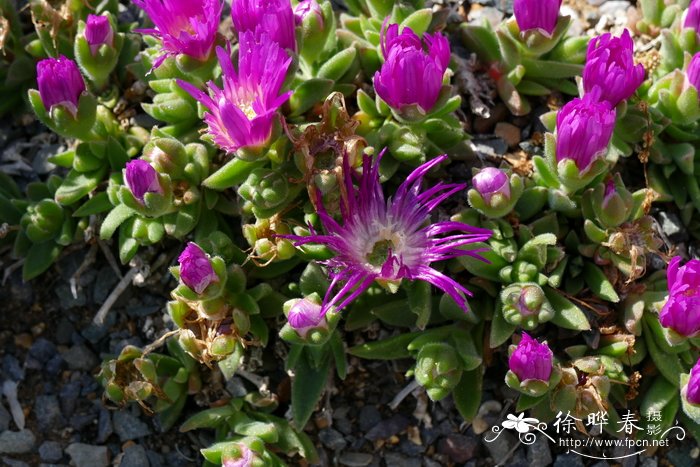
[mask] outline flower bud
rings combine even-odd
[[[628,30],[626,29],[620,37],[614,37],[609,33],[604,34],[590,41],[587,52],[586,63],[583,73],[583,84],[586,92],[592,91],[595,87],[599,87],[601,91],[600,99],[607,102],[614,107],[620,102],[632,96],[644,80],[645,72],[643,65],[635,65],[633,54],[634,45]]]
[[[686,71],[686,86],[693,86],[696,90],[700,91],[700,52],[694,55],[691,60]]]
[[[668,264],[667,273],[669,296],[659,315],[661,325],[684,337],[694,337],[700,334],[700,260],[693,259],[680,267],[681,257],[677,256]]]
[[[682,393],[687,401],[691,403],[700,405],[700,359],[693,367],[690,372],[690,377],[686,386],[682,389]]]
[[[324,25],[324,21],[322,11],[319,5],[316,0],[301,0],[294,8],[293,13],[294,11],[295,23],[298,25],[302,24],[303,22],[309,15],[313,15],[317,20],[322,29]]]
[[[552,373],[553,357],[553,353],[546,343],[541,344],[535,339],[523,332],[521,341],[509,359],[509,368],[518,378],[521,382],[529,380],[533,380],[548,381]]]
[[[507,173],[499,169],[491,167],[487,167],[482,169],[474,175],[472,179],[473,189],[469,190],[467,194],[470,205],[488,217],[495,218],[501,217],[509,213],[518,201],[523,192],[524,187],[521,178],[517,174],[513,174],[509,177]]]
[[[599,87],[595,87],[582,98],[573,99],[562,108],[557,115],[556,138],[556,159],[558,163],[572,159],[581,175],[587,173],[595,161],[604,157],[611,139],[615,125],[616,115],[615,109],[607,102],[600,102],[601,91]]]
[[[591,201],[592,207],[600,223],[607,228],[613,228],[619,226],[629,218],[634,204],[633,196],[626,188],[619,173],[594,188]]]
[[[244,184],[238,190],[241,197],[252,204],[254,208],[265,214],[264,211],[276,208],[286,201],[289,193],[289,184],[286,175],[278,170],[264,169],[260,168],[253,171],[248,177]],[[266,216],[257,216],[260,217],[268,217]]]
[[[225,453],[222,457],[222,467],[251,467],[252,464],[255,457],[253,451],[247,446],[239,442],[234,448]]]
[[[183,283],[198,294],[201,294],[211,283],[220,281],[214,271],[209,259],[202,249],[193,242],[189,242],[187,246],[178,259],[180,266],[180,278]]]
[[[491,201],[493,197],[499,195],[507,199],[510,198],[510,186],[508,176],[502,171],[496,168],[488,167],[481,170],[471,179],[474,187],[488,205],[492,204]]]
[[[296,302],[289,311],[287,318],[290,325],[303,339],[310,330],[325,325],[325,320],[322,312],[322,306],[307,299],[303,299]]]
[[[94,56],[103,44],[104,45],[112,46],[114,39],[114,32],[108,17],[106,16],[95,15],[89,14],[87,19],[86,26],[84,33],[86,39],[90,47],[91,52]]]
[[[541,323],[551,320],[554,316],[554,311],[540,286],[534,283],[518,283],[506,287],[501,293],[501,300],[503,304],[502,312],[505,320],[511,324],[519,326],[525,329],[533,329]],[[536,268],[533,264],[526,263],[529,267]]]
[[[423,346],[417,356],[415,371],[415,376],[416,380],[421,386],[425,387],[430,398],[434,401],[439,400],[447,396],[450,392],[459,382],[462,376],[463,370],[461,360],[454,347],[446,343],[431,343]]]
[[[163,193],[156,170],[146,161],[140,159],[136,159],[126,163],[125,174],[125,181],[127,186],[135,198],[142,203],[144,202],[144,197],[146,193]]]
[[[39,61],[37,65],[37,76],[38,88],[41,99],[45,107],[49,112],[55,107],[62,107],[69,111],[74,118],[77,116],[79,100],[80,96],[86,89],[85,83],[76,63],[73,61],[61,55],[58,59],[50,58]]]
[[[533,30],[537,30],[544,35],[551,36],[556,27],[559,16],[559,11],[561,6],[562,0],[515,0],[513,3],[513,10],[518,26],[522,32]]]
[[[700,0],[692,0],[688,8],[685,13],[683,21],[683,28],[695,29],[696,33],[700,33]]]

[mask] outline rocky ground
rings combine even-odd
[[[127,467],[189,466],[202,465],[199,450],[213,441],[208,433],[162,433],[153,420],[134,405],[128,410],[113,410],[101,400],[102,389],[95,378],[101,358],[117,354],[127,344],[142,346],[154,341],[168,326],[168,319],[163,306],[174,283],[167,271],[181,245],[166,245],[166,254],[152,260],[160,266],[140,271],[135,285],[127,286],[107,314],[104,325],[93,324],[93,317],[129,269],[117,266],[108,246],[95,240],[91,245],[68,251],[49,272],[31,283],[22,284],[20,269],[5,250],[0,252],[0,377],[0,463],[13,467],[74,465],[78,467],[122,466]],[[506,432],[494,443],[485,443],[482,436],[508,413],[515,396],[499,379],[504,372],[497,368],[484,379],[484,401],[477,419],[469,426],[462,421],[449,399],[432,404],[422,390],[413,388],[403,376],[409,363],[367,362],[352,358],[348,379],[330,389],[321,409],[307,427],[320,452],[322,465],[407,467],[476,466],[486,465],[575,467],[584,465],[582,458],[541,441],[527,447]],[[61,151],[62,143],[27,116],[0,122],[0,169],[25,183],[52,170],[46,158]],[[508,118],[504,105],[496,105],[489,114],[468,116],[476,154],[483,158],[510,157],[537,129],[535,121]],[[565,12],[577,18],[573,27],[596,33],[625,26],[630,1],[574,0],[566,2]],[[289,380],[282,370],[282,344],[272,341],[268,353],[255,355],[248,370],[269,376],[269,384],[279,396],[282,416],[289,397]],[[700,449],[690,438],[651,457],[630,457],[621,464],[625,467],[666,465],[697,466]],[[459,10],[470,18],[487,17],[496,21],[511,12],[512,2],[501,0],[477,0]],[[675,213],[662,210],[656,214],[664,232],[675,243],[689,241]],[[348,345],[383,336],[387,331],[377,324],[367,330],[346,334]],[[231,394],[251,382],[237,377],[225,386]],[[193,399],[182,417],[200,409]],[[455,177],[468,177],[469,167],[459,167]],[[601,467],[617,463],[586,461],[586,465]]]

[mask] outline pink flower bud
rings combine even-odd
[[[58,59],[50,58],[39,61],[37,65],[37,74],[38,90],[42,101],[46,109],[49,111],[57,106],[62,106],[67,110],[75,117],[77,114],[80,95],[86,90],[85,83],[76,63],[74,61],[60,55]]]
[[[693,404],[700,404],[700,359],[694,366],[691,370],[690,375],[688,383],[684,390],[686,399]]]
[[[142,203],[144,202],[144,197],[146,193],[163,193],[156,170],[146,161],[141,159],[136,159],[126,163],[125,174],[125,180],[127,186],[135,198]]]
[[[113,45],[114,32],[108,17],[90,14],[87,19],[86,26],[84,33],[85,38],[90,47],[91,54],[95,55],[101,46],[105,44],[109,46]]]
[[[295,329],[300,336],[305,337],[309,330],[313,328],[318,327],[323,323],[324,317],[322,314],[322,306],[318,304],[314,303],[307,299],[302,299],[295,303],[291,308],[288,314],[288,321],[291,327]]]
[[[553,354],[546,343],[541,344],[527,334],[523,332],[521,340],[516,349],[509,359],[509,368],[518,378],[522,382],[528,380],[535,380],[548,381],[551,375],[553,362]]]
[[[561,6],[562,0],[515,0],[513,4],[514,15],[519,28],[522,32],[533,30],[538,30],[547,36],[551,36],[556,26],[559,16],[559,11]]]
[[[502,194],[506,199],[510,198],[511,192],[509,179],[506,173],[496,168],[491,167],[487,167],[480,170],[472,179],[472,183],[474,188],[482,197],[487,205],[489,205],[492,197],[497,194]]]
[[[700,334],[700,260],[693,259],[680,267],[681,257],[678,256],[672,259],[667,269],[667,275],[669,296],[659,315],[661,325],[674,331],[678,334],[685,337],[693,337]]]
[[[203,250],[193,242],[189,242],[187,246],[178,259],[180,266],[180,278],[183,283],[198,294],[201,294],[211,283],[220,281],[214,271],[209,259]]]

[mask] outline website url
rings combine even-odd
[[[593,438],[580,439],[562,438],[557,440],[560,447],[575,448],[589,447],[610,448],[619,447],[623,446],[629,448],[669,447],[669,439],[654,440],[644,439],[605,439]]]

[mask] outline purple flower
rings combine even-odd
[[[552,352],[546,343],[541,344],[535,339],[523,332],[520,342],[515,350],[509,359],[509,368],[518,378],[522,382],[528,380],[534,380],[549,381],[552,372],[553,356]]]
[[[687,28],[694,29],[696,33],[700,33],[700,0],[692,0],[685,14],[683,21],[683,28]]]
[[[562,0],[515,0],[513,4],[514,15],[519,28],[523,32],[533,30],[538,30],[543,34],[550,37],[557,25]]]
[[[586,172],[595,161],[605,154],[615,126],[616,110],[606,101],[599,102],[600,88],[596,87],[582,98],[573,99],[562,108],[557,115],[556,142],[556,156],[558,162],[567,159],[572,159],[581,173]]]
[[[322,308],[321,305],[314,303],[307,299],[303,299],[298,301],[293,305],[288,314],[288,321],[291,327],[293,328],[303,337],[307,334],[310,329],[317,327],[323,322]]]
[[[182,54],[186,55],[200,61],[204,61],[209,58],[216,39],[223,6],[222,0],[134,0],[134,3],[144,10],[155,25],[157,29],[143,29],[138,32],[159,37],[162,41],[162,46],[164,54],[157,59],[152,67],[157,68],[167,57]]]
[[[401,110],[405,107],[417,105],[420,112],[424,114],[430,111],[437,101],[442,87],[443,77],[450,61],[450,48],[448,40],[440,33],[424,34],[423,41],[408,27],[404,27],[399,35],[399,25],[393,23],[387,27],[387,21],[384,22],[381,37],[381,47],[385,61],[381,68],[374,76],[374,86],[377,93],[388,105],[397,110]]]
[[[235,459],[225,456],[222,460],[222,467],[251,467],[252,463],[254,459],[254,455],[250,448],[243,444],[239,443],[237,446],[239,449],[239,455]]]
[[[270,39],[284,49],[296,50],[295,17],[289,0],[232,0],[231,15],[234,26],[239,35],[247,31],[254,32],[257,37],[265,33],[269,35]]]
[[[46,109],[50,111],[57,106],[61,106],[68,110],[75,118],[78,110],[79,97],[86,89],[85,83],[76,63],[73,61],[61,55],[58,59],[50,58],[39,61],[37,65],[37,74],[38,90],[42,101]]]
[[[322,28],[324,24],[324,20],[322,11],[319,5],[316,0],[301,0],[293,10],[295,19],[295,23],[298,25],[302,23],[305,17],[311,14],[316,15],[318,19],[320,27]]]
[[[690,376],[687,385],[684,389],[687,401],[693,404],[700,404],[700,359],[690,371]]]
[[[212,82],[208,83],[209,96],[187,82],[178,81],[179,85],[208,109],[204,118],[217,145],[231,153],[242,147],[262,147],[267,143],[272,133],[274,121],[278,117],[277,110],[290,96],[291,92],[280,94],[287,70],[293,60],[265,33],[257,41],[252,32],[246,31],[239,35],[239,61],[238,72],[234,68],[229,55],[222,47],[217,47],[216,52],[223,71],[223,90]]]
[[[645,73],[643,65],[634,65],[633,51],[634,45],[628,30],[625,30],[620,37],[613,37],[609,32],[590,41],[587,52],[587,59],[583,73],[584,90],[588,93],[596,86],[600,88],[602,93],[600,99],[608,102],[614,107],[620,102],[630,97],[644,81]]]
[[[101,46],[105,44],[109,46],[113,45],[114,32],[108,17],[106,16],[95,15],[89,14],[87,19],[86,26],[84,33],[85,38],[90,48],[92,55],[95,55]]]
[[[683,266],[679,266],[682,258],[678,256],[672,259],[667,269],[669,296],[659,315],[659,319],[662,326],[669,328],[684,337],[694,337],[700,333],[700,260],[692,259]]]
[[[694,55],[691,60],[686,71],[686,82],[688,86],[692,86],[700,92],[700,52]]]
[[[144,202],[144,197],[146,193],[164,193],[160,185],[157,171],[147,161],[140,159],[136,159],[126,163],[125,174],[125,180],[127,186],[135,198],[142,203]]]
[[[474,188],[482,197],[487,205],[489,205],[492,197],[497,194],[501,194],[506,198],[510,198],[511,192],[509,179],[506,173],[496,168],[491,167],[487,167],[480,170],[472,179],[472,183]]]
[[[201,294],[210,284],[219,280],[213,269],[210,260],[202,249],[193,242],[189,242],[187,246],[180,255],[178,259],[180,266],[180,278],[183,283],[198,294]]]
[[[465,255],[481,258],[478,254],[481,250],[466,251],[460,247],[471,243],[485,241],[491,236],[490,231],[451,221],[430,223],[430,214],[442,201],[466,188],[463,184],[446,184],[441,182],[429,189],[421,192],[421,184],[424,174],[448,158],[443,155],[423,164],[412,172],[400,186],[393,197],[386,201],[379,179],[379,163],[381,155],[373,162],[370,156],[364,155],[363,169],[356,188],[353,183],[351,170],[346,159],[344,165],[346,199],[341,202],[342,225],[326,212],[320,199],[318,212],[327,234],[313,233],[307,237],[289,236],[298,245],[310,243],[324,244],[337,255],[324,263],[329,268],[332,282],[324,299],[323,314],[335,305],[339,311],[369,287],[375,280],[384,285],[397,285],[402,279],[427,281],[450,295],[462,308],[467,309],[466,295],[472,295],[461,284],[430,267],[430,263]],[[333,293],[337,284],[342,284],[340,291]]]

